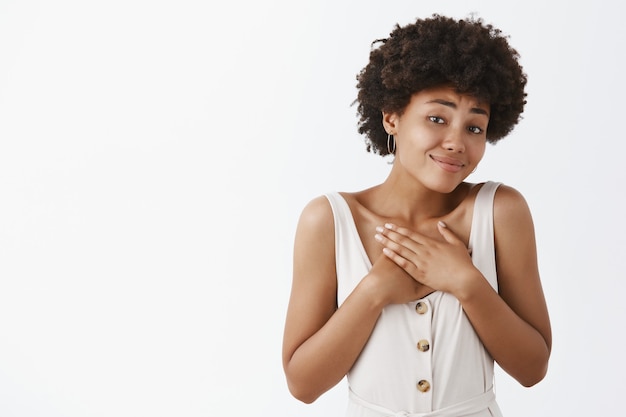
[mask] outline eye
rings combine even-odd
[[[439,124],[444,124],[445,122],[443,118],[436,116],[428,116],[428,119],[432,122]]]
[[[467,129],[472,133],[477,134],[481,134],[483,131],[483,129],[479,127],[475,126],[471,126]]]

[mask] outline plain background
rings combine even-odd
[[[311,405],[303,405],[289,396],[282,372],[280,354],[283,322],[290,289],[291,248],[298,215],[307,201],[330,190],[353,191],[382,182],[390,168],[385,159],[365,153],[364,141],[356,132],[355,76],[367,62],[371,41],[388,36],[393,27],[436,12],[459,18],[475,13],[508,34],[529,77],[527,105],[523,121],[507,139],[489,149],[471,181],[498,180],[515,187],[525,195],[535,218],[541,272],[553,324],[554,344],[549,374],[538,386],[526,390],[500,371],[497,376],[497,396],[506,417],[616,415],[626,388],[623,342],[626,205],[623,198],[626,152],[623,11],[616,1],[381,1],[252,1],[211,2],[188,0],[34,1],[0,0],[0,416],[92,417],[161,416],[342,416],[347,397],[344,382]]]

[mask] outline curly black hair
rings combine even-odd
[[[486,134],[489,143],[495,143],[508,134],[519,121],[526,101],[525,87],[528,79],[518,61],[519,55],[510,45],[500,30],[473,17],[466,20],[456,20],[436,14],[403,27],[397,25],[388,38],[374,41],[372,45],[381,44],[371,51],[369,62],[357,77],[359,123],[359,133],[366,135],[367,150],[383,155],[387,155],[387,136],[382,123],[382,112],[402,114],[413,94],[425,89],[445,85],[452,85],[459,93],[471,95],[490,104],[490,118]]]

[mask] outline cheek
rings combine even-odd
[[[437,147],[439,142],[439,137],[426,129],[420,128],[414,128],[408,129],[402,132],[402,136],[397,137],[396,144],[398,149],[403,149],[412,151],[412,152],[428,150]]]
[[[471,148],[471,158],[474,163],[477,164],[481,161],[485,153],[486,149],[486,141],[482,141],[484,142],[477,144]]]

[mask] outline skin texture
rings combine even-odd
[[[339,308],[336,304],[334,226],[331,208],[324,196],[308,203],[301,216],[295,237],[293,283],[284,332],[283,363],[290,391],[301,401],[312,402],[342,379],[354,363],[367,341],[383,308],[389,304],[406,303],[421,298],[433,291],[446,291],[457,297],[484,346],[503,369],[525,386],[530,386],[540,381],[546,373],[551,345],[550,324],[538,272],[534,232],[530,211],[522,196],[510,187],[500,186],[494,200],[494,226],[499,293],[494,291],[473,264],[467,248],[475,196],[480,186],[463,182],[484,156],[490,106],[471,96],[460,94],[450,87],[440,86],[415,93],[402,113],[383,113],[383,126],[396,140],[396,155],[389,177],[381,184],[360,192],[343,194],[352,211],[359,234],[373,267]]]

